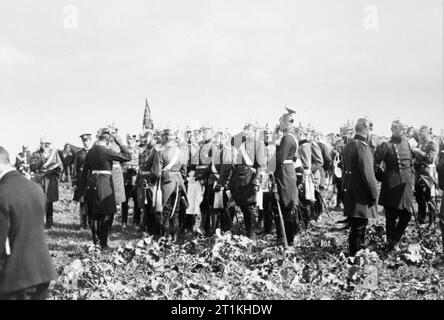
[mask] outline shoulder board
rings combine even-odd
[[[365,146],[369,146],[367,145],[369,144],[361,140],[358,141]]]

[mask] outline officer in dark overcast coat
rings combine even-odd
[[[369,133],[369,120],[362,118],[357,121],[355,128],[356,133],[353,139],[344,147],[343,154],[343,171],[344,213],[349,219],[350,223],[349,244],[349,252],[352,257],[361,249],[364,243],[366,228],[369,218],[377,218],[376,201],[378,196],[377,191],[377,183],[374,172],[373,163],[373,157],[368,143]]]

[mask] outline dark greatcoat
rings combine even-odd
[[[296,138],[286,133],[282,138],[279,145],[276,146],[276,165],[275,176],[280,197],[281,205],[284,207],[295,207],[298,203],[298,190],[296,180],[296,172],[294,162],[296,159],[296,153],[298,146]],[[292,162],[283,164],[285,160],[289,160]]]
[[[87,175],[87,186],[85,196],[86,203],[88,208],[88,214],[92,216],[103,215],[113,215],[116,211],[116,204],[114,192],[114,188],[112,175],[104,174],[92,174],[92,170],[101,170],[112,171],[113,165],[113,161],[124,162],[130,161],[131,157],[126,147],[122,145],[120,154],[104,146],[95,144],[88,152],[86,156],[85,169],[83,173],[85,180]]]
[[[46,199],[41,187],[35,183],[28,180],[16,170],[6,174],[0,181],[0,295],[25,289],[40,284],[47,283],[57,278],[57,274],[52,263],[45,237],[44,228],[44,222]],[[8,236],[11,251],[11,255],[6,255],[5,245]]]
[[[390,141],[384,142],[376,148],[374,155],[374,168],[377,180],[382,182],[379,198],[379,204],[385,207],[402,210],[406,209],[410,212],[412,203],[414,186],[413,155],[409,143],[393,136]],[[384,172],[379,165],[384,162]]]
[[[344,214],[351,218],[377,218],[377,212],[375,204],[377,197],[377,183],[374,172],[373,165],[374,162],[370,147],[362,136],[357,135],[343,148],[343,181],[344,203]]]

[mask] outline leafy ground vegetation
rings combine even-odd
[[[50,250],[59,276],[51,285],[49,299],[305,299],[444,299],[444,264],[442,260],[441,235],[438,226],[422,227],[423,241],[419,238],[414,221],[411,222],[398,252],[387,254],[384,249],[385,230],[383,217],[371,222],[366,238],[367,248],[359,252],[355,258],[346,258],[348,230],[342,230],[336,222],[343,219],[342,212],[331,212],[329,216],[325,214],[304,233],[298,234],[294,247],[288,250],[276,245],[276,237],[272,235],[263,236],[258,235],[252,240],[240,235],[218,233],[209,239],[200,236],[187,238],[176,244],[164,238],[156,240],[136,232],[131,225],[124,234],[120,229],[118,215],[110,239],[110,245],[115,248],[112,252],[103,253],[92,245],[89,230],[79,230],[76,204],[70,201],[73,192],[67,185],[60,185],[61,200],[55,207],[55,226],[46,232]]]

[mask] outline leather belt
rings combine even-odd
[[[112,175],[112,172],[108,170],[92,170],[92,174],[97,175],[103,174],[104,175]]]

